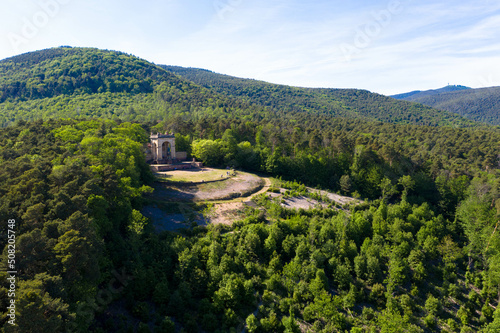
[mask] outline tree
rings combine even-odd
[[[96,232],[99,236],[103,237],[112,231],[112,226],[113,228],[112,222],[108,219],[107,214],[107,210],[109,207],[109,205],[103,196],[99,195],[91,194],[87,200],[87,207],[89,208],[90,212],[94,218],[94,221]]]
[[[389,178],[385,177],[384,177],[380,183],[380,187],[382,191],[382,199],[385,201],[389,200],[393,195],[397,193],[397,191],[396,186],[393,185],[391,180]]]
[[[378,325],[381,333],[397,333],[401,332],[418,333],[423,333],[423,330],[419,327],[410,323],[402,316],[398,312],[389,310],[384,310],[378,317]]]
[[[29,207],[28,208],[22,218],[26,223],[30,225],[31,228],[38,227],[40,227],[41,224],[43,219],[43,213],[46,206],[44,203],[39,203]]]
[[[36,274],[41,273],[49,266],[51,256],[50,249],[51,243],[48,238],[43,235],[39,228],[18,237],[16,249],[20,255],[19,260],[19,270],[21,274],[28,277],[32,277]]]
[[[282,323],[284,327],[285,328],[284,333],[300,333],[301,331],[299,326],[296,321],[292,312],[290,312],[290,316],[288,317],[283,317],[282,322]]]
[[[174,333],[175,331],[175,325],[171,318],[167,316],[166,318],[165,316],[159,326],[155,329],[155,333]]]
[[[16,325],[13,330],[16,332],[46,332],[48,333],[64,331],[66,326],[74,319],[74,314],[69,312],[69,305],[65,303],[59,298],[54,298],[46,291],[42,280],[20,281],[16,294],[16,312],[19,314],[16,317]]]
[[[91,290],[92,283],[98,280],[100,274],[98,262],[98,256],[95,246],[86,238],[81,236],[80,232],[76,230],[70,230],[59,237],[58,242],[55,246],[54,250],[56,257],[60,262],[62,269],[62,275],[65,279],[65,281],[71,288],[72,294],[76,297],[85,297]]]
[[[189,135],[182,135],[179,133],[175,133],[175,143],[176,151],[185,152],[187,152],[188,156],[191,154],[191,144],[190,140],[191,140]]]
[[[139,237],[143,233],[148,221],[147,218],[142,215],[139,211],[134,209],[132,212],[130,220],[129,229],[132,234],[135,237]]]
[[[256,333],[259,328],[260,324],[259,322],[253,313],[249,315],[246,320],[246,326],[248,330],[249,333]]]
[[[398,182],[399,185],[403,186],[402,196],[402,200],[405,201],[406,201],[408,194],[415,186],[415,182],[410,175],[405,175],[400,178]]]
[[[236,132],[232,129],[227,129],[223,134],[221,143],[222,145],[224,156],[224,160],[225,162],[230,164],[234,164],[238,148],[238,142]]]
[[[260,322],[261,326],[265,333],[266,332],[280,332],[282,329],[282,324],[279,320],[276,314],[272,309],[270,313],[267,317],[261,319]]]
[[[351,179],[349,175],[342,175],[340,179],[340,186],[343,193],[347,195],[350,194],[350,193],[352,189],[352,183]]]
[[[240,142],[237,146],[236,161],[239,167],[242,167],[249,170],[259,170],[260,164],[260,157],[256,151],[255,151],[250,142],[244,141],[245,142]]]
[[[219,141],[209,140],[194,140],[191,146],[192,148],[192,152],[193,156],[207,165],[213,166],[217,166],[221,164],[223,159],[224,155],[222,151],[222,147]]]
[[[441,310],[441,304],[439,300],[433,296],[431,295],[429,295],[425,303],[425,308],[427,311],[429,315],[435,316],[439,315],[439,314]]]

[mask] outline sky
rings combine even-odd
[[[328,0],[151,0],[0,0],[0,59],[23,53],[62,45],[99,48],[125,52],[158,64],[203,68],[219,73],[302,87],[345,88],[357,88],[388,95],[417,90],[435,89],[448,85],[463,85],[475,88],[500,86],[500,0],[433,0]]]

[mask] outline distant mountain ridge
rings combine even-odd
[[[402,101],[364,90],[354,89],[301,88],[217,74],[207,70],[169,66],[160,66],[126,53],[92,48],[61,47],[27,53],[5,59],[0,61],[0,126],[5,127],[20,119],[27,120],[54,118],[100,117],[130,121],[159,121],[176,114],[181,114],[199,117],[214,117],[277,120],[286,119],[291,122],[305,124],[330,123],[337,118],[354,119],[364,121],[378,121],[387,123],[438,126],[469,127],[477,124],[450,112],[444,112],[419,104]]]
[[[303,88],[269,83],[252,79],[245,79],[217,73],[208,70],[196,68],[187,68],[176,66],[158,65],[163,68],[186,79],[218,93],[247,101],[251,101],[271,109],[316,113],[352,118],[361,118],[391,123],[428,125],[437,126],[454,123],[459,126],[466,126],[473,125],[462,118],[448,112],[443,112],[424,106],[413,103],[393,103],[396,101],[389,97],[364,90],[354,89],[310,88]]]
[[[413,101],[420,98],[427,96],[444,93],[449,92],[459,91],[471,89],[472,88],[464,86],[458,85],[448,85],[448,86],[438,89],[425,90],[425,91],[418,90],[406,93],[399,94],[390,96],[396,99],[400,99],[404,100]]]
[[[455,113],[474,121],[486,123],[493,125],[500,125],[500,87],[481,88],[475,89],[463,86],[448,86],[440,89],[423,91],[416,91],[390,96],[396,99],[420,103],[427,106],[441,110]]]

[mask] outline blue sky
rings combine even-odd
[[[256,0],[100,0],[0,0],[0,59],[26,52],[63,45],[95,47],[123,51],[159,64],[204,68],[220,73],[297,86],[343,88],[358,88],[386,94],[437,88],[450,84],[459,84],[474,87],[500,86],[500,1],[494,0],[459,1],[437,0],[338,1]]]

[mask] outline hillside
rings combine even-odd
[[[255,110],[250,104],[239,101],[232,101],[226,97],[217,95],[199,86],[166,71],[149,62],[124,53],[90,48],[75,48],[63,47],[27,53],[0,61],[0,126],[5,127],[18,120],[31,120],[67,117],[74,118],[102,117],[112,119],[143,121],[157,121],[179,113],[188,112],[192,115],[222,114],[230,108],[235,115],[250,114],[258,116],[264,109]]]
[[[500,125],[500,87],[496,87],[473,89],[461,86],[450,86],[436,90],[419,91],[391,96],[397,99],[420,103],[427,106],[441,110],[455,113],[474,121],[486,123],[494,125]]]
[[[337,117],[358,118],[392,123],[428,125],[432,126],[443,125],[470,126],[474,124],[451,113],[438,111],[418,104],[397,102],[388,97],[364,90],[346,89],[305,88],[274,84],[256,80],[239,78],[215,73],[207,70],[201,69],[162,65],[161,67],[186,79],[218,93],[247,101],[251,101],[275,110],[286,110],[290,112],[305,112],[332,115]]]
[[[224,188],[231,192],[242,172],[215,183],[180,183],[171,177],[155,180],[145,161],[142,149],[150,131],[160,126],[95,119],[86,121],[54,120],[15,124],[0,132],[0,215],[8,232],[0,233],[0,266],[16,269],[16,294],[10,297],[6,270],[0,271],[0,328],[6,332],[261,332],[265,333],[396,332],[499,332],[498,308],[500,235],[495,231],[500,212],[498,160],[483,171],[472,161],[479,161],[483,149],[495,154],[500,134],[494,131],[380,124],[378,135],[367,135],[372,129],[351,126],[335,133],[329,145],[302,144],[308,135],[296,131],[287,137],[286,129],[274,128],[266,133],[264,124],[229,122],[224,126],[217,122],[187,127],[194,156],[221,155],[218,164],[242,161],[274,176],[270,187],[242,204],[224,202],[229,221],[199,226],[197,216],[210,217],[219,207],[189,200],[195,186],[205,194]],[[321,186],[337,186],[335,191],[313,190],[301,183],[280,179],[288,169]],[[368,195],[363,203],[350,205],[340,194],[356,197]],[[15,329],[9,323],[9,298],[15,300]],[[10,236],[15,231],[15,265],[11,260]],[[357,145],[351,147],[341,134],[352,136]],[[290,136],[296,145],[290,150]]]
[[[394,123],[439,126],[469,127],[475,124],[452,113],[438,111],[431,108],[356,89],[318,89],[293,87],[237,78],[213,73],[209,71],[166,66],[162,68],[144,60],[121,52],[84,48],[62,47],[27,53],[0,61],[0,126],[7,126],[20,119],[28,120],[64,117],[103,117],[128,121],[156,121],[187,112],[198,117],[212,116],[223,117],[238,117],[276,119],[294,121],[312,116],[319,117],[328,122],[337,117]]]
[[[436,95],[442,93],[450,92],[467,90],[472,88],[459,85],[449,85],[440,89],[428,90],[424,91],[418,90],[406,93],[389,96],[396,99],[414,101],[417,99],[425,97],[432,95]]]
[[[54,97],[59,95],[86,94],[109,92],[114,93],[151,93],[158,82],[180,83],[176,77],[145,61],[124,53],[93,49],[71,48],[54,48],[20,55],[0,61],[0,102]]]
[[[0,332],[136,332],[279,333],[500,332],[500,231],[500,131],[494,126],[456,127],[471,124],[459,117],[416,104],[358,90],[311,89],[289,87],[189,70],[204,77],[194,82],[130,55],[108,51],[64,48],[31,53],[2,61],[0,118],[4,127],[0,132],[0,220],[7,221],[0,235],[0,268],[0,288]],[[203,163],[204,169],[153,173],[145,158],[151,132],[175,132],[175,148]],[[199,83],[212,77],[212,84]],[[374,121],[385,116],[388,122]]]

